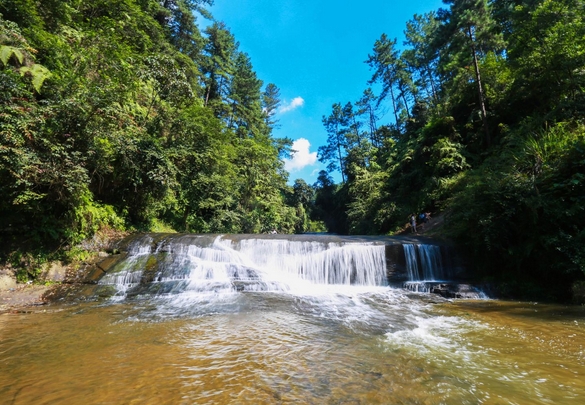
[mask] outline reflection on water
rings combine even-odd
[[[0,404],[286,404],[580,404],[585,402],[585,315],[581,307],[572,309],[527,303],[509,303],[498,301],[449,301],[386,287],[332,286],[305,294],[275,293],[247,293],[161,296],[127,301],[48,306],[31,313],[0,315]]]

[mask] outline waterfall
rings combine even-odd
[[[403,244],[406,261],[406,268],[409,281],[436,281],[445,279],[446,274],[443,265],[440,246],[423,244]]]
[[[242,241],[237,249],[255,265],[268,271],[277,269],[276,274],[285,273],[308,281],[317,284],[334,284],[372,286],[386,285],[385,253],[383,245],[377,245],[353,243],[346,244],[311,242],[293,242],[286,240],[251,240]]]
[[[120,298],[126,296],[127,291],[140,284],[143,276],[143,270],[147,263],[148,258],[151,253],[151,246],[152,238],[145,237],[140,240],[140,243],[136,243],[129,248],[129,258],[114,272],[106,274],[99,282],[103,285],[114,285],[118,288],[115,297]]]
[[[450,274],[451,266],[445,266],[440,246],[423,244],[403,244],[408,281],[403,282],[402,287],[410,291],[421,293],[432,293],[440,295],[446,298],[463,298],[484,299],[488,296],[475,286],[465,283],[449,281],[452,275]]]
[[[320,285],[383,286],[387,285],[385,245],[365,242],[291,240],[279,238],[248,238],[234,240],[221,236],[214,237],[189,235],[169,237],[160,241],[152,249],[153,241],[146,239],[139,240],[130,248],[128,257],[100,280],[100,284],[116,287],[116,296],[124,296],[147,294],[163,294],[184,292],[203,293],[226,293],[238,291],[283,291],[300,290]]]

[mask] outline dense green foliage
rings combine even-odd
[[[301,203],[295,204],[281,158],[290,149],[290,140],[273,139],[274,113],[279,104],[277,87],[257,79],[248,55],[238,50],[238,42],[224,25],[211,21],[203,32],[196,23],[196,16],[210,17],[205,8],[212,0],[0,0],[0,196],[0,229],[3,251],[64,251],[104,229],[133,230],[167,230],[201,232],[291,232],[308,229],[308,220]]]
[[[481,277],[498,281],[503,290],[520,292],[527,297],[559,298],[569,295],[571,283],[582,280],[585,272],[585,59],[585,1],[578,0],[444,0],[445,8],[423,15],[417,15],[406,25],[403,50],[383,33],[366,60],[372,71],[370,86],[358,102],[333,105],[331,114],[323,119],[330,143],[320,149],[320,158],[332,170],[342,170],[342,185],[316,184],[317,208],[329,212],[333,204],[344,212],[328,220],[331,228],[352,233],[393,233],[404,228],[410,214],[426,211],[444,214],[446,223],[445,233],[467,248]],[[385,109],[392,118],[391,124],[382,125],[379,118]]]

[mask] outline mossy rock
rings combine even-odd
[[[141,284],[145,284],[153,282],[156,278],[156,277],[159,272],[160,268],[160,264],[164,262],[167,256],[167,253],[160,253],[156,255],[150,255],[148,258],[144,267],[141,279]]]
[[[118,292],[115,286],[111,285],[98,285],[95,289],[94,293],[96,297],[103,298],[109,298],[113,296]]]

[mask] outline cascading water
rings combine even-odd
[[[443,266],[440,246],[424,244],[403,244],[406,260],[406,265],[409,281],[436,281],[445,279],[445,270]]]
[[[142,280],[143,270],[147,263],[148,258],[151,253],[151,245],[148,243],[142,243],[138,244],[135,244],[129,248],[129,258],[118,271],[106,274],[99,283],[106,285],[113,285],[117,286],[117,293],[115,297],[118,299],[123,298],[128,290],[140,284],[141,280]],[[153,240],[149,238],[145,242],[150,242]]]
[[[385,248],[383,244],[364,243],[299,241],[253,238],[234,241],[217,235],[212,241],[205,237],[190,236],[169,239],[158,243],[155,249],[150,248],[152,240],[138,240],[130,250],[128,258],[100,280],[100,284],[116,287],[116,298],[146,294],[192,293],[205,294],[224,294],[239,291],[305,291],[325,285],[350,286],[387,286]]]
[[[450,276],[450,267],[444,265],[443,254],[441,246],[425,244],[403,244],[408,280],[403,283],[403,288],[413,292],[430,293],[435,293],[447,297],[484,299],[488,298],[486,294],[473,285],[457,282],[453,283]]]
[[[434,284],[438,281],[445,280],[445,270],[443,265],[440,246],[424,244],[403,244],[406,261],[406,268],[408,276],[408,280],[403,285],[406,289],[416,292],[430,292]]]

